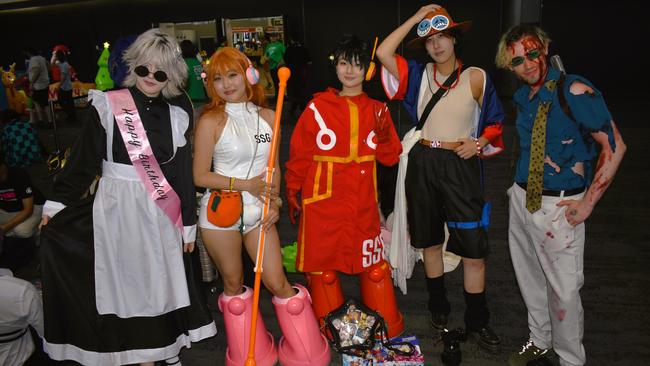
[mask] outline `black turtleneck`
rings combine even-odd
[[[196,209],[195,188],[193,184],[190,138],[193,127],[191,103],[185,94],[171,100],[165,100],[161,95],[150,98],[132,86],[129,90],[135,102],[154,154],[165,176],[181,199],[184,226],[194,225],[196,221]],[[88,188],[96,175],[101,175],[102,160],[106,160],[106,148],[107,136],[97,111],[93,106],[89,104],[87,114],[88,118],[83,123],[82,133],[77,139],[64,168],[57,176],[50,199],[67,205],[79,199]],[[174,156],[169,104],[180,106],[188,114],[190,121],[189,128],[185,131],[186,145],[177,149]],[[114,120],[112,148],[113,162],[132,165],[117,124]]]

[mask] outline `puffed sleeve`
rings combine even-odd
[[[505,115],[502,105],[495,88],[488,74],[484,70],[479,69],[484,74],[485,82],[483,94],[483,98],[481,111],[479,119],[479,135],[484,137],[490,142],[483,149],[481,157],[489,157],[504,151],[504,145],[502,136],[503,130],[503,123]]]
[[[426,65],[413,60],[408,60],[397,54],[394,55],[398,70],[398,77],[393,76],[382,65],[381,72],[381,79],[385,94],[391,100],[401,100],[404,107],[411,117],[412,123],[414,126],[418,123],[417,109],[418,98],[420,85]]]
[[[169,102],[173,105],[180,107],[179,113],[173,114],[172,128],[174,135],[183,135],[173,138],[177,149],[174,160],[174,188],[181,202],[181,210],[183,225],[183,243],[195,242],[196,236],[196,226],[197,214],[196,191],[192,175],[192,148],[190,143],[194,125],[193,120],[193,112],[191,103],[189,99],[186,95],[182,95]]]

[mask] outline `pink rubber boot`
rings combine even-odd
[[[253,292],[249,287],[244,287],[245,291],[241,295],[229,296],[222,293],[218,300],[219,309],[223,312],[227,338],[227,347],[225,364],[228,366],[242,366],[246,361],[248,353],[251,323],[252,319],[253,296]],[[277,353],[272,335],[267,331],[260,313],[258,313],[256,328],[255,353],[255,358],[257,366],[273,366],[277,360]]]
[[[279,342],[278,351],[280,362],[283,366],[325,366],[329,364],[331,356],[328,343],[324,336],[320,333],[318,324],[311,306],[311,298],[306,288],[300,285],[294,285],[297,294],[289,298],[283,299],[274,296],[272,300],[275,307],[279,325],[282,331],[283,335]]]

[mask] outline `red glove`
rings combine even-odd
[[[390,113],[386,104],[384,103],[380,105],[374,104],[375,120],[376,121],[375,128],[375,132],[377,139],[377,143],[384,143],[390,140],[390,126],[392,122],[390,118]]]
[[[293,225],[296,225],[296,218],[300,216],[301,206],[298,196],[299,191],[292,189],[287,189],[286,194],[287,202],[289,210],[289,214],[290,220]]]

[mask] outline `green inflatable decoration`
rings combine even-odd
[[[114,83],[110,76],[108,68],[108,62],[110,54],[109,47],[109,42],[104,42],[104,48],[97,62],[99,69],[95,79],[96,89],[103,91],[114,88]]]
[[[286,271],[292,273],[296,272],[295,263],[296,265],[297,246],[297,242],[293,242],[292,244],[285,246],[281,248],[281,252],[283,257],[283,265]]]

